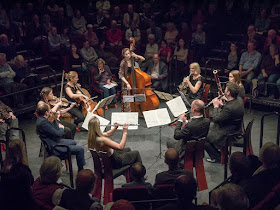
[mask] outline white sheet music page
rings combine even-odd
[[[129,126],[128,129],[131,130],[137,130],[138,128],[138,112],[113,112],[111,118],[111,124],[118,123],[122,125],[126,123],[127,124],[132,124],[136,126]],[[119,125],[118,130],[122,130],[123,128],[124,127],[120,126]],[[113,125],[112,128],[114,127]]]
[[[178,117],[181,114],[187,112],[187,109],[180,95],[179,97],[177,97],[165,103],[168,105],[168,106],[170,110],[174,116],[174,117]]]
[[[99,119],[100,123],[100,129],[103,133],[104,132],[106,127],[110,122],[110,121],[91,112],[88,112],[88,113],[85,119],[83,124],[82,125],[83,128],[87,130],[88,130],[88,124],[90,120],[91,119],[93,119],[91,118],[95,116]]]
[[[146,111],[143,112],[144,118],[145,118],[146,124],[148,128],[158,126],[169,124],[171,121],[170,116],[169,116],[167,108],[161,108],[161,109]]]

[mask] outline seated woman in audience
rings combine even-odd
[[[61,161],[58,157],[54,156],[51,156],[46,158],[40,168],[40,177],[38,177],[35,181],[32,186],[32,191],[35,202],[40,209],[44,209],[47,210],[52,209],[55,207],[53,203],[52,202],[53,193],[58,189],[62,189],[63,185],[58,184],[57,182],[59,178],[61,175]]]
[[[80,10],[76,10],[75,13],[75,17],[73,17],[72,22],[72,29],[73,27],[72,34],[75,35],[81,35],[85,33],[86,31],[86,26],[87,22],[84,17],[83,15],[82,17]]]
[[[177,62],[177,75],[179,75],[179,81],[181,81],[183,77],[184,76],[188,74],[185,71],[186,63],[187,65],[188,50],[187,46],[184,40],[184,39],[180,38],[178,42],[176,47],[174,51],[174,55],[176,56]]]
[[[22,140],[16,139],[9,141],[7,146],[6,157],[3,163],[3,167],[1,170],[0,195],[1,209],[34,209],[34,202],[32,197],[31,186],[34,181],[30,168],[28,167],[28,163],[26,151],[25,146]]]
[[[90,45],[90,46],[95,47],[97,47],[99,43],[99,40],[96,34],[93,30],[94,29],[92,24],[88,24],[87,26],[87,30],[84,34],[85,38],[89,41]]]
[[[64,27],[63,25],[63,32],[64,33],[60,34],[61,42],[63,50],[67,51],[67,52],[69,51],[71,46],[70,41],[69,32],[69,28],[66,24]]]
[[[101,41],[99,44],[99,48],[96,49],[96,54],[97,52],[98,57],[104,59],[109,66],[112,67],[117,67],[118,65],[119,60],[118,59],[115,54],[115,51],[113,51],[114,53],[106,48],[106,43],[105,41]]]
[[[164,39],[168,42],[166,43],[170,46],[175,46],[176,40],[178,34],[178,30],[176,28],[174,23],[170,22],[168,22],[167,25],[167,30],[165,34]]]
[[[203,78],[200,74],[201,72],[199,64],[195,62],[190,64],[190,74],[189,76],[184,78],[182,83],[179,87],[184,93],[184,89],[187,94],[186,96],[189,103],[191,104],[192,102],[193,101],[197,99],[203,100],[203,93],[204,95],[203,86]]]
[[[97,117],[93,117],[89,122],[88,127],[88,146],[90,149],[94,149],[98,151],[107,152],[107,154],[111,160],[113,169],[114,168],[120,168],[127,165],[131,165],[134,163],[138,162],[142,163],[141,157],[138,151],[133,151],[132,152],[130,148],[125,148],[126,140],[127,142],[128,125],[126,124],[123,125],[123,133],[122,138],[120,143],[118,143],[108,138],[114,134],[118,127],[118,124],[116,123],[114,128],[104,133],[101,132],[100,127],[100,122],[98,118]]]
[[[239,57],[237,51],[237,47],[236,43],[232,42],[230,46],[230,52],[227,59],[227,67],[224,71],[225,74],[227,74],[232,70],[239,69]]]
[[[203,30],[203,26],[200,24],[198,24],[196,30],[192,35],[192,44],[194,51],[194,57],[195,61],[196,61],[200,62],[202,57],[205,56],[205,51],[206,39],[206,35],[204,31]]]
[[[86,65],[85,64],[82,59],[82,57],[78,54],[76,45],[74,44],[72,44],[71,47],[71,53],[70,60],[71,70],[78,71],[86,71],[87,69]]]
[[[229,75],[229,82],[232,82],[238,85],[240,89],[239,88],[239,92],[238,96],[242,98],[244,98],[245,94],[245,90],[241,80],[241,78],[240,74],[238,70],[234,70],[230,72]]]
[[[108,97],[111,95],[117,94],[116,93],[116,88],[114,87],[112,87],[109,89],[103,86],[106,85],[111,85],[112,74],[108,65],[104,65],[106,64],[105,61],[101,58],[100,58],[95,62],[97,63],[98,71],[96,70],[94,73],[94,78],[95,80],[98,84],[99,88],[103,90],[104,92],[104,98]],[[113,101],[115,108],[117,108],[116,99],[116,97],[114,97]],[[108,110],[108,106],[105,106],[105,110]]]
[[[159,52],[160,60],[161,60],[166,63],[168,63],[170,61],[171,53],[172,50],[171,49],[168,45],[166,40],[162,40],[161,43],[161,47],[160,45]]]
[[[267,31],[270,25],[270,21],[271,22],[269,18],[267,17],[267,13],[266,8],[265,10],[264,8],[260,10],[260,13],[258,17],[256,17],[255,22],[255,27],[257,31],[262,33]]]

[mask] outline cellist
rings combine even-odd
[[[79,80],[77,72],[73,71],[70,71],[70,72],[66,74],[67,83],[64,88],[66,93],[65,96],[68,101],[72,102],[76,102],[75,99],[79,99],[81,98],[85,100],[88,100],[89,98],[88,96],[84,95],[81,93],[76,93],[78,89],[76,86],[80,84],[77,84],[78,80]],[[85,120],[85,117],[81,110],[81,106],[79,107],[74,106],[71,110],[67,111],[73,116],[78,118],[74,122],[78,127],[77,131],[79,131],[81,127],[81,123]]]
[[[133,52],[131,53],[129,48],[124,48],[122,51],[123,59],[120,64],[119,75],[119,77],[122,81],[122,95],[129,95],[130,93],[131,88],[132,88],[128,81],[128,78],[131,73],[132,69],[131,58],[132,55],[135,59],[140,59],[138,60],[143,61],[146,59],[142,56],[138,55]],[[122,111],[125,112],[130,112],[130,103],[124,103],[122,97]]]

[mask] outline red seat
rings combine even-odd
[[[208,104],[208,96],[210,88],[210,84],[203,83],[205,84],[203,84],[204,94],[204,103],[207,104]],[[206,109],[205,110],[205,116],[206,118],[210,118],[209,113],[209,108],[208,108]]]
[[[101,200],[102,186],[102,167],[100,159],[96,151],[90,149],[91,154],[93,159],[94,167],[94,171],[97,177],[95,184],[94,191],[92,195],[94,197],[99,198],[97,199]]]

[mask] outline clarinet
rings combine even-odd
[[[213,72],[217,86],[219,96],[224,95],[221,85],[220,80],[218,76],[218,71],[217,70],[213,70]]]

